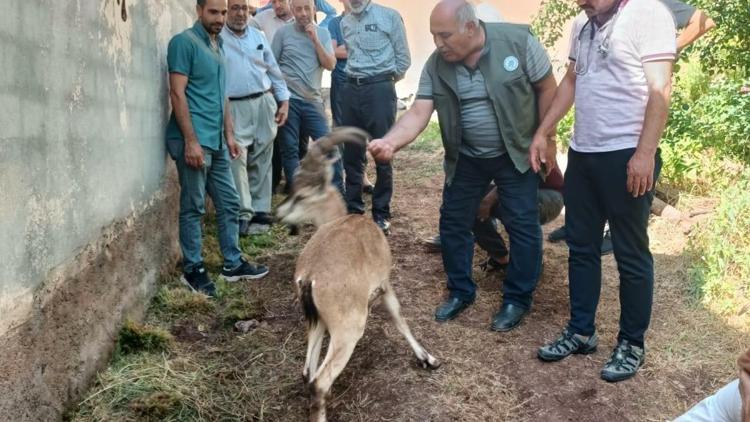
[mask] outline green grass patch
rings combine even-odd
[[[750,289],[750,179],[745,178],[726,190],[721,196],[721,200],[712,219],[702,226],[690,237],[689,251],[692,261],[690,272],[695,291],[702,302],[715,312],[725,316],[736,316],[747,311],[750,304],[747,293]]]
[[[168,350],[173,343],[173,339],[171,334],[161,328],[149,325],[143,325],[127,319],[120,331],[117,344],[117,350],[118,354],[128,354],[142,352],[159,352]]]
[[[442,139],[439,124],[435,121],[430,121],[425,129],[409,147],[411,149],[418,152],[433,153],[439,151],[442,147]]]
[[[211,299],[204,295],[195,293],[181,286],[177,286],[163,285],[158,291],[152,302],[152,311],[175,315],[192,315],[199,314],[206,315],[215,312],[215,304]]]

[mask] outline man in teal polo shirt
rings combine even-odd
[[[227,0],[197,0],[198,20],[194,26],[173,37],[168,46],[168,63],[170,86],[170,97],[173,110],[166,132],[166,141],[169,154],[175,160],[181,189],[179,220],[180,240],[183,256],[183,275],[180,280],[194,291],[199,291],[212,296],[215,289],[203,266],[201,251],[202,236],[201,219],[205,212],[205,195],[207,191],[215,204],[220,246],[224,259],[223,278],[230,282],[264,277],[269,271],[266,267],[253,265],[242,258],[239,246],[239,198],[230,169],[230,154],[235,159],[239,154],[239,149],[233,138],[232,121],[226,110],[224,60],[220,33],[224,25],[227,11]]]

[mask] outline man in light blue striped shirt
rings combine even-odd
[[[290,94],[266,37],[259,30],[248,26],[248,0],[229,0],[227,24],[222,32],[226,62],[226,94],[230,101],[230,108],[234,124],[234,135],[242,151],[239,157],[232,162],[232,171],[240,199],[240,235],[258,234],[268,230],[271,222],[271,206],[272,192],[271,161],[274,141],[278,125],[285,124],[288,114]]]
[[[396,10],[373,3],[369,0],[351,0],[351,12],[341,20],[341,30],[347,47],[348,57],[346,68],[347,79],[342,91],[342,121],[344,125],[359,127],[375,138],[383,137],[395,122],[397,103],[395,82],[403,78],[411,63],[411,59],[403,20]],[[346,192],[347,208],[350,213],[365,213],[365,207],[362,197],[364,171],[366,162],[365,147],[348,143],[345,147],[344,164],[346,175]],[[376,164],[377,177],[372,200],[372,218],[387,235],[390,230],[390,205],[393,188],[391,163]]]

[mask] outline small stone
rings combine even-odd
[[[240,332],[244,334],[249,332],[257,328],[261,325],[258,320],[252,319],[254,320],[241,321],[237,321],[234,326],[235,330]]]

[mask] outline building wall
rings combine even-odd
[[[165,157],[163,134],[168,107],[165,59],[167,41],[172,35],[190,25],[194,18],[194,0],[25,0],[0,12],[0,234],[0,374],[0,420],[47,420],[59,418],[66,403],[78,398],[96,369],[108,355],[123,317],[141,312],[161,271],[173,267],[177,252],[176,185],[173,166]],[[122,18],[123,1],[128,19]]]

